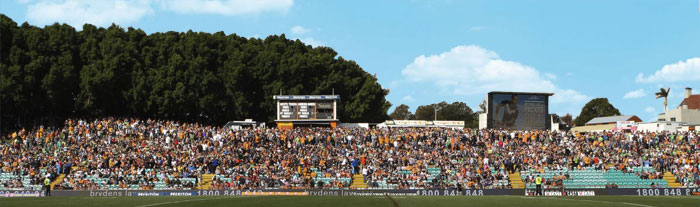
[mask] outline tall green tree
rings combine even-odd
[[[436,104],[432,104],[428,105],[422,105],[418,106],[415,113],[414,114],[415,119],[418,120],[434,120],[436,115]]]
[[[410,107],[404,104],[400,104],[402,105],[397,106],[394,110],[390,115],[391,119],[398,120],[409,120],[414,118],[414,117],[413,113],[409,110]]]
[[[561,121],[566,124],[570,126],[574,123],[573,122],[572,115],[569,113],[565,114],[565,115],[560,117]]]
[[[435,120],[436,116],[438,120],[454,120],[465,121],[466,126],[471,126],[474,119],[474,113],[470,107],[466,103],[462,102],[454,102],[450,104],[443,102],[427,105],[423,105],[418,107],[415,113],[415,118],[418,120]]]
[[[341,57],[330,47],[313,47],[298,40],[287,39],[285,35],[273,35],[263,39],[241,37],[235,34],[194,32],[171,32],[147,34],[140,29],[130,28],[126,29],[114,24],[106,28],[85,24],[80,32],[65,24],[55,24],[40,28],[24,23],[20,26],[7,16],[0,14],[0,93],[2,108],[0,126],[2,130],[14,129],[46,123],[61,123],[67,117],[89,117],[122,116],[174,120],[222,125],[227,121],[249,118],[270,123],[275,119],[275,101],[271,98],[282,90],[284,94],[302,94],[317,95],[334,93],[342,97],[338,109],[338,117],[345,122],[381,122],[388,118],[387,112],[391,105],[385,98],[389,91],[379,84],[376,77],[366,72],[355,62]]]
[[[597,98],[588,102],[582,109],[580,113],[573,122],[578,126],[583,126],[587,122],[596,117],[615,116],[620,115],[620,111],[611,104],[610,104],[607,98]]]
[[[23,67],[28,61],[25,54],[26,48],[24,45],[23,35],[15,21],[4,15],[0,15],[0,119],[0,127],[4,128],[17,127],[26,119],[21,116],[24,112],[21,106],[27,104],[27,99],[24,87],[23,81],[25,77]]]
[[[477,106],[479,107],[479,111],[476,112],[480,113],[484,113],[486,112],[488,107],[487,102],[487,100],[485,99]]]

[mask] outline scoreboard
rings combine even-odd
[[[274,96],[277,101],[277,120],[281,121],[284,120],[336,120],[336,103],[340,96],[330,95],[332,96]]]
[[[316,117],[316,102],[281,102],[280,105],[280,119],[310,119]]]

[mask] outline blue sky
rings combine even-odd
[[[284,33],[289,38],[297,38],[312,45],[333,47],[344,58],[354,60],[369,73],[376,74],[380,83],[391,91],[387,98],[395,105],[408,104],[413,111],[420,105],[444,101],[464,101],[475,110],[488,91],[556,92],[550,100],[550,112],[578,114],[582,106],[592,98],[606,97],[624,114],[638,115],[645,121],[654,121],[658,113],[663,111],[663,100],[653,98],[660,87],[672,87],[668,108],[675,108],[682,101],[684,87],[691,87],[700,94],[700,8],[698,0],[645,1],[641,0],[565,1],[542,0],[500,1],[415,0],[403,1],[384,0],[380,1],[224,0],[161,0],[139,1],[117,0],[94,1],[84,0],[0,0],[0,11],[20,23],[25,22],[41,26],[55,22],[64,22],[79,28],[84,22],[106,27],[114,22],[124,27],[133,26],[149,33],[171,31],[194,31],[235,33],[247,37],[262,37]]]

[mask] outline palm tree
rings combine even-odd
[[[660,88],[660,92],[655,93],[657,99],[663,97],[664,99],[664,112],[667,111],[667,98],[670,92],[670,88],[664,89],[665,88]]]

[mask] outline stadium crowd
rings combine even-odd
[[[398,189],[442,188],[511,188],[507,182],[509,173],[522,170],[539,171],[546,169],[569,169],[591,167],[604,171],[613,168],[632,173],[632,166],[652,166],[657,172],[636,172],[643,179],[661,178],[664,171],[672,172],[683,186],[700,186],[700,145],[698,132],[609,132],[580,134],[569,132],[458,129],[436,128],[402,128],[366,129],[297,128],[290,130],[280,130],[275,128],[235,129],[169,121],[106,118],[97,120],[66,120],[63,127],[39,127],[29,130],[21,130],[0,136],[0,173],[16,175],[12,179],[1,181],[0,188],[24,188],[26,183],[39,184],[47,177],[53,180],[60,174],[65,175],[56,187],[68,189],[102,189],[107,187],[152,189],[163,183],[166,189],[185,189],[197,187],[203,174],[216,174],[228,179],[215,178],[211,185],[215,189],[298,188],[349,188],[353,174],[362,174],[371,189],[387,184]],[[545,186],[556,187],[569,178],[569,174],[561,174],[553,179],[545,180]],[[319,178],[329,178],[330,182],[321,182]],[[532,182],[533,178],[529,176],[524,182]]]

